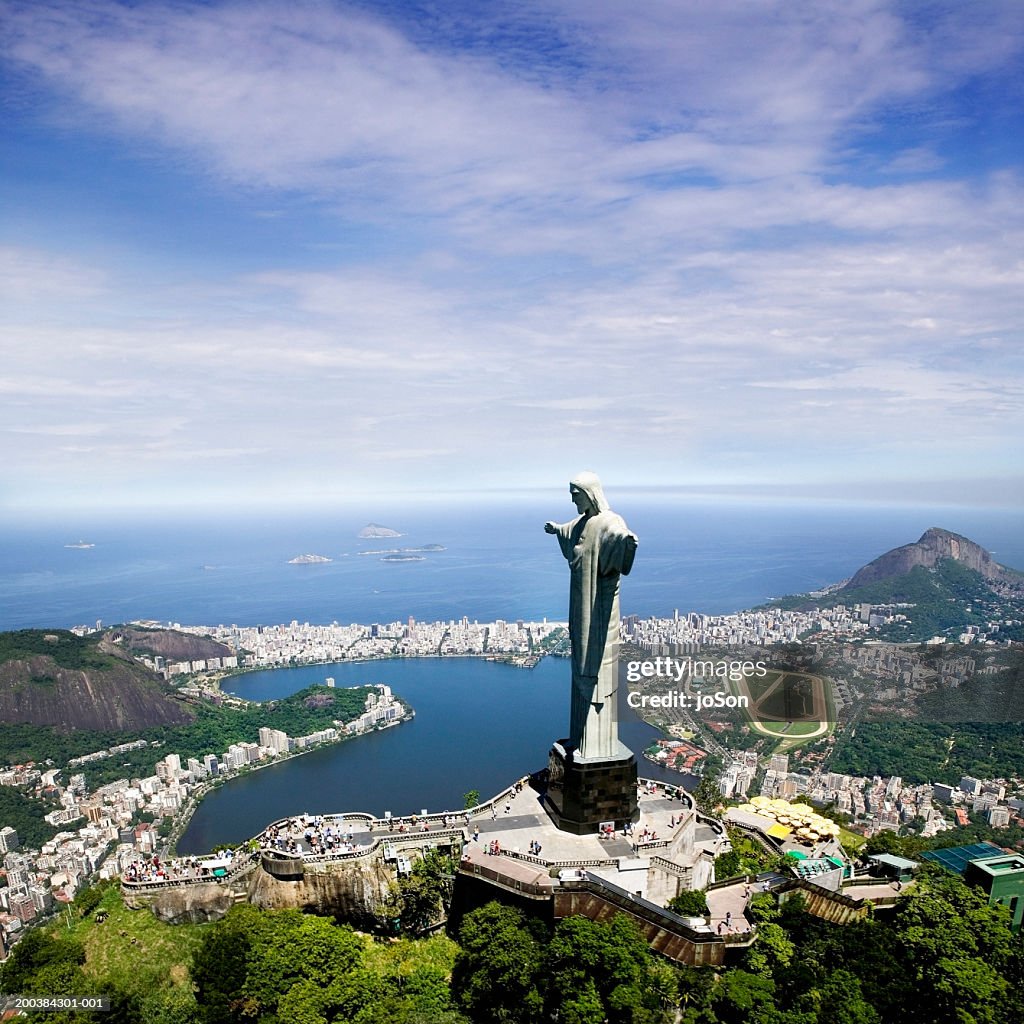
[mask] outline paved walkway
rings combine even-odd
[[[896,898],[906,894],[915,884],[911,881],[906,883],[868,884],[854,884],[842,887],[840,892],[844,895],[854,899],[866,899],[875,900]]]
[[[430,839],[432,833],[460,828],[468,839],[464,849],[474,864],[490,865],[512,879],[550,885],[551,869],[565,865],[576,865],[595,870],[601,877],[639,895],[645,895],[648,860],[651,856],[671,857],[668,846],[679,834],[684,821],[691,813],[691,800],[675,785],[641,784],[638,795],[639,818],[628,835],[620,831],[605,839],[594,835],[577,836],[557,829],[537,792],[527,785],[492,807],[467,817],[466,813],[450,814],[448,824],[435,819],[413,821],[413,816],[388,822],[378,819],[372,823],[361,814],[344,821],[345,814],[316,816],[300,814],[281,822],[275,831],[282,841],[271,844],[273,849],[315,859],[327,852],[306,840],[306,830],[319,827],[324,835],[329,825],[338,841],[327,856],[342,854],[350,841],[352,854],[370,848],[376,841]],[[696,829],[696,849],[717,852],[719,833],[704,824]],[[515,853],[520,857],[490,854],[489,849],[495,841],[502,854]],[[269,842],[266,831],[257,837],[261,843]]]
[[[552,867],[567,863],[580,863],[595,874],[631,892],[646,895],[648,857],[668,855],[667,843],[677,836],[683,820],[690,812],[689,798],[675,796],[675,787],[669,787],[670,797],[662,784],[650,790],[643,785],[639,797],[640,820],[633,826],[632,835],[624,835],[621,830],[605,840],[596,835],[574,836],[555,827],[538,793],[527,785],[505,802],[472,817],[466,851],[473,862],[505,872],[506,865],[524,862],[504,854],[510,851],[538,859],[525,862],[541,873],[537,877],[549,878]],[[714,847],[719,840],[711,828],[702,828],[702,845]],[[503,855],[496,856],[487,852],[496,840]],[[531,843],[540,843],[539,851],[531,855]]]
[[[669,840],[677,833],[683,816],[690,810],[688,801],[666,797],[660,787],[653,793],[642,792],[639,800],[640,820],[634,825],[632,837],[625,837],[620,830],[613,838],[606,840],[594,835],[576,836],[556,828],[541,801],[539,794],[526,785],[506,803],[471,818],[469,832],[471,850],[475,829],[479,830],[478,845],[483,846],[496,839],[502,849],[528,854],[531,841],[540,842],[540,858],[546,862],[590,860],[613,860],[622,857],[646,856],[664,850],[659,841]],[[648,842],[641,839],[645,829],[657,839]]]
[[[745,915],[747,897],[753,893],[753,887],[743,882],[738,882],[732,885],[707,890],[706,897],[710,913],[712,929],[719,933],[745,933],[750,931],[752,923]]]

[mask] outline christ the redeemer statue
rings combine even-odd
[[[619,742],[617,704],[617,650],[620,629],[619,578],[631,571],[638,542],[620,515],[610,510],[597,475],[585,471],[570,481],[570,495],[580,515],[565,524],[546,522],[544,530],[555,535],[570,568],[569,627],[572,651],[572,688],[569,742],[576,762],[619,758],[628,753]]]

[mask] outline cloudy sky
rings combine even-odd
[[[110,507],[139,503],[330,502],[355,494],[545,486],[587,466],[616,483],[834,496],[850,493],[1021,504],[1024,424],[1024,6],[1018,1],[649,0],[640,6],[606,0],[260,3],[4,1],[2,38],[0,455],[0,503],[23,510],[55,502]]]

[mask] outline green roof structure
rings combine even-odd
[[[1024,922],[1024,855],[1007,852],[988,842],[931,851],[923,854],[923,858],[940,864],[949,870],[962,874],[968,884],[979,886],[987,893],[990,905],[1000,905],[1007,908],[1011,917],[1011,926],[1015,931],[1019,930]]]
[[[968,845],[928,851],[922,854],[922,858],[939,864],[948,870],[963,875],[966,869],[967,864],[974,860],[984,858],[1004,855],[1004,851],[990,842],[982,842]]]

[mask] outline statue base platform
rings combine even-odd
[[[620,753],[614,757],[597,759],[576,758],[566,739],[554,744],[549,754],[547,793],[548,809],[554,823],[560,830],[578,835],[595,834],[607,823],[615,829],[620,831],[626,823],[637,820],[637,762],[632,752],[620,743]]]

